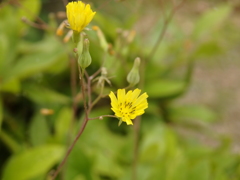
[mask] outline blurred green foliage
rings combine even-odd
[[[139,159],[137,170],[139,180],[186,180],[190,179],[199,180],[236,180],[240,178],[240,156],[232,153],[229,139],[214,137],[220,144],[216,147],[208,147],[196,141],[192,138],[186,138],[178,134],[171,125],[173,123],[182,125],[186,130],[191,127],[185,125],[195,125],[194,130],[206,134],[212,138],[214,134],[205,129],[201,131],[196,122],[204,124],[203,128],[217,119],[217,114],[207,107],[195,104],[183,105],[175,101],[186,94],[191,83],[194,65],[197,60],[208,59],[223,54],[228,50],[225,45],[227,41],[222,41],[225,31],[224,27],[229,25],[227,20],[232,11],[232,6],[225,4],[206,12],[195,20],[191,31],[188,35],[183,31],[180,24],[173,20],[168,26],[168,34],[162,41],[154,56],[149,59],[149,53],[155,44],[161,29],[164,25],[162,18],[153,26],[146,39],[138,34],[133,42],[129,42],[123,34],[130,31],[136,23],[138,15],[133,16],[122,23],[120,19],[126,16],[123,11],[116,17],[98,10],[93,22],[101,28],[109,42],[113,45],[114,55],[106,54],[104,50],[99,47],[99,41],[94,31],[87,32],[91,42],[90,49],[93,61],[89,69],[90,74],[97,70],[105,57],[104,65],[108,70],[112,85],[111,89],[127,87],[126,76],[132,66],[134,59],[138,56],[147,61],[145,65],[145,85],[143,90],[149,94],[149,107],[146,113],[142,118],[142,128],[140,132]],[[0,139],[0,163],[0,174],[3,180],[42,180],[47,178],[49,171],[55,167],[63,158],[66,149],[69,145],[69,139],[73,139],[80,126],[81,121],[77,121],[71,124],[72,114],[72,103],[68,54],[72,52],[71,43],[63,44],[55,34],[58,22],[49,14],[48,27],[43,33],[41,40],[35,41],[28,36],[35,30],[21,21],[23,16],[32,21],[39,15],[42,4],[40,0],[22,0],[21,6],[7,3],[1,3],[0,18]],[[90,121],[86,129],[70,155],[60,179],[73,180],[112,180],[117,179],[126,180],[131,179],[133,156],[134,141],[132,128],[124,125],[118,128],[116,119],[105,118],[102,121],[98,120]],[[106,98],[101,101],[101,106],[97,106],[90,114],[92,118],[104,114],[111,114],[109,100]],[[39,112],[43,108],[54,109],[54,114],[50,116],[45,116]],[[80,102],[78,108],[78,120],[83,118],[83,108]],[[129,29],[116,33],[117,28]],[[110,88],[106,87],[104,92],[109,93]],[[73,127],[72,132],[69,134],[69,127]],[[94,92],[96,96],[98,91],[96,86]]]

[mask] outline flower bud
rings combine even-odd
[[[72,36],[73,32],[72,30],[69,30],[65,37],[64,36],[63,42],[66,43],[69,41]]]
[[[83,69],[87,68],[91,63],[92,59],[91,60],[91,56],[89,52],[89,40],[87,39],[85,39],[83,43],[83,47],[82,54],[77,54],[79,55],[78,62],[79,66]]]
[[[63,35],[63,31],[65,26],[65,22],[62,22],[57,29],[56,34],[58,36],[62,36]]]
[[[108,44],[103,33],[99,27],[98,26],[94,26],[91,28],[97,32],[97,35],[99,39],[100,43],[100,47],[106,52],[108,51]]]
[[[134,62],[133,68],[132,68],[127,77],[127,80],[131,86],[133,86],[137,84],[140,80],[139,69],[140,63],[140,59],[141,58],[137,57]]]

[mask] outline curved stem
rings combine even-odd
[[[175,13],[181,6],[186,0],[182,0],[177,6],[173,7],[173,9],[171,11],[169,16],[167,17],[166,18],[163,25],[162,31],[161,31],[157,40],[153,48],[149,54],[147,60],[152,59],[152,58],[155,54],[159,46],[162,41],[168,26],[173,17]]]
[[[96,103],[101,99],[103,91],[104,86],[105,85],[101,86],[100,94],[98,96],[94,101],[89,108],[91,110]]]
[[[56,178],[64,164],[66,163],[67,159],[76,143],[83,132],[87,124],[88,120],[88,112],[85,96],[84,80],[83,76],[84,78],[84,68],[81,72],[81,68],[79,66],[79,74],[81,87],[83,98],[84,104],[85,118],[83,123],[78,133],[73,142],[67,151],[65,156],[61,163],[60,164],[57,169],[54,173],[51,179],[54,180]]]

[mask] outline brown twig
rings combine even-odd
[[[101,86],[101,89],[99,94],[97,98],[94,100],[89,108],[90,111],[93,107],[102,97],[103,90],[104,86]]]
[[[14,1],[15,4],[19,6],[19,7],[23,9],[29,14],[30,14],[32,17],[33,15],[37,22],[38,21],[40,23],[42,24],[39,24],[39,26],[46,27],[46,30],[48,28],[48,24],[39,17],[40,16],[34,15],[34,14],[30,9],[25,7],[18,1]]]
[[[83,132],[87,124],[88,120],[88,114],[89,112],[87,108],[87,105],[85,97],[86,97],[85,95],[84,78],[84,70],[81,70],[80,66],[79,68],[79,75],[81,87],[82,92],[83,96],[84,108],[85,116],[84,121],[78,133],[73,142],[67,151],[64,157],[64,158],[51,178],[53,180],[56,178],[59,173],[61,169],[64,165],[66,163],[67,159],[76,143]]]
[[[23,17],[21,18],[22,22],[23,22],[28,25],[35,28],[45,30],[48,28],[45,24],[38,24],[34,22],[31,21],[25,17]]]

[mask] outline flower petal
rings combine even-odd
[[[109,95],[109,96],[111,100],[111,104],[113,108],[118,109],[118,101],[114,93],[111,91]]]
[[[123,102],[125,99],[125,89],[118,89],[117,94],[118,101],[121,103],[123,103]]]

